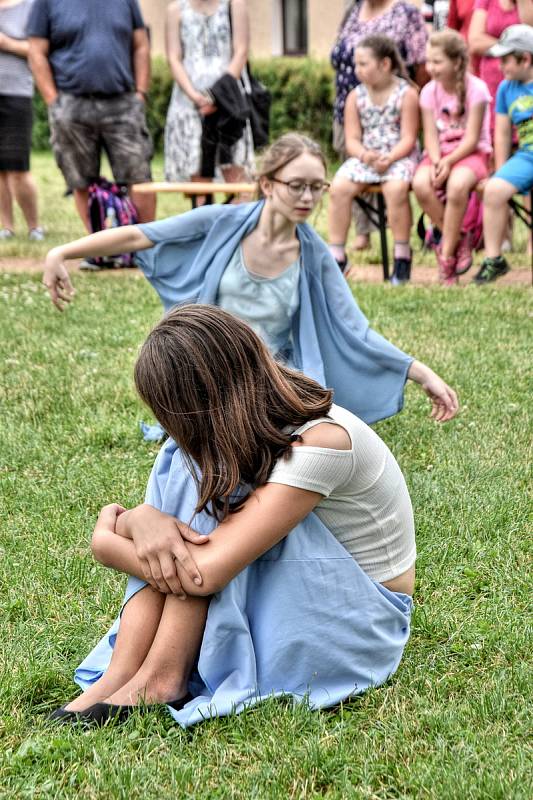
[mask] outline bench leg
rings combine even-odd
[[[383,270],[383,277],[384,281],[389,281],[389,261],[387,237],[387,228],[386,209],[383,194],[379,193],[377,196],[380,240]]]

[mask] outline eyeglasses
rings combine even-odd
[[[271,177],[270,180],[284,185],[287,187],[289,195],[295,199],[302,197],[308,187],[311,193],[314,198],[318,198],[329,188],[330,184],[329,182],[321,181],[317,181],[310,183],[298,180],[285,181]]]

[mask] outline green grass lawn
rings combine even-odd
[[[160,313],[159,301],[143,278],[135,274],[76,275],[77,301],[62,316],[53,310],[36,275],[0,273],[0,404],[3,413],[0,452],[0,798],[195,798],[325,798],[501,800],[531,797],[531,756],[527,736],[531,712],[530,546],[527,539],[531,419],[531,292],[507,287],[447,291],[437,287],[394,290],[384,285],[357,285],[357,299],[378,330],[437,369],[459,392],[463,407],[458,419],[441,427],[429,421],[427,400],[416,387],[408,387],[405,411],[377,427],[404,469],[414,504],[419,550],[416,602],[411,639],[398,672],[388,684],[331,712],[314,712],[273,701],[237,717],[211,721],[184,733],[164,711],[130,719],[124,726],[84,732],[47,725],[46,714],[73,695],[72,670],[107,629],[119,606],[125,580],[93,563],[87,546],[99,506],[114,499],[127,505],[139,503],[157,448],[141,441],[136,422],[148,416],[134,396],[131,372],[138,346]],[[79,233],[64,202],[50,199],[45,221],[59,241]]]

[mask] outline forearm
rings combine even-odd
[[[172,76],[177,84],[188,97],[192,100],[197,91],[193,85],[181,61],[175,58],[168,58]]]
[[[44,102],[48,105],[57,97],[58,91],[56,86],[48,59],[40,53],[33,52],[30,45],[29,54],[29,63],[38,89],[43,98]]]
[[[388,157],[392,163],[408,156],[412,152],[416,142],[416,139],[411,136],[406,136],[401,138],[399,142],[394,146],[388,155]]]
[[[533,26],[533,3],[529,0],[517,0],[517,6],[519,15],[520,23],[529,25]]]
[[[226,71],[237,80],[239,80],[243,71],[245,65],[247,61],[248,50],[245,46],[234,52],[232,59],[229,64]]]
[[[465,136],[457,148],[442,158],[441,160],[445,162],[450,166],[452,166],[464,158],[476,151],[479,141],[479,137],[475,139],[472,137]]]
[[[367,152],[361,140],[354,137],[346,138],[345,147],[345,151],[348,156],[358,158],[359,160],[363,160],[363,157],[366,151]]]
[[[430,127],[429,123],[423,128],[425,150],[431,162],[436,165],[439,161],[441,157],[440,144],[438,134],[433,123]]]
[[[490,47],[497,43],[498,39],[484,32],[477,32],[470,36],[468,41],[469,45],[469,50],[472,55],[484,55]]]
[[[2,42],[2,51],[27,59],[29,51],[29,44],[27,40],[20,40],[4,35]]]
[[[146,95],[150,85],[150,52],[148,43],[144,43],[134,48],[133,59],[133,68],[136,91]]]
[[[508,159],[509,159],[511,151],[511,138],[505,140],[499,139],[496,136],[494,144],[494,154],[495,170],[499,170]]]
[[[126,574],[133,575],[143,580],[145,579],[141,563],[136,554],[133,542],[117,534],[111,530],[97,525],[93,533],[91,548],[94,558],[104,566]]]
[[[130,225],[106,230],[95,233],[74,241],[57,247],[50,251],[51,254],[65,260],[101,256],[112,255],[118,252],[133,252],[149,248],[154,244],[134,225]]]
[[[435,375],[435,373],[426,365],[415,359],[411,364],[407,374],[408,378],[414,382],[423,385],[427,380],[430,375]]]

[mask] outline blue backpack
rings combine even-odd
[[[110,182],[101,176],[98,181],[91,184],[88,189],[89,196],[88,203],[89,219],[92,232],[97,232],[102,230],[119,226],[135,224],[139,221],[136,208],[128,195],[126,186]],[[90,259],[102,267],[130,267],[134,265],[132,252],[113,256],[97,257]]]

